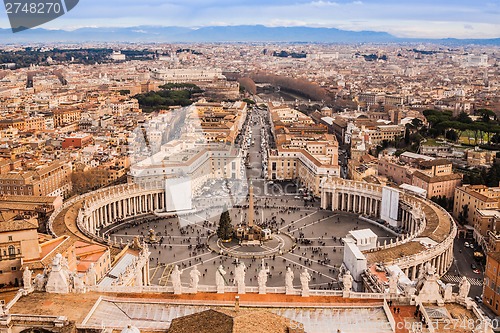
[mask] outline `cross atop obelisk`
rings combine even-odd
[[[250,182],[249,191],[249,206],[248,221],[247,225],[250,227],[253,227],[254,225],[254,205],[253,188],[253,184],[254,183]]]

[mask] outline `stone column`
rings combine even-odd
[[[108,208],[107,204],[103,206],[104,218],[102,227],[106,226],[108,223]]]
[[[112,221],[112,213],[111,204],[107,204],[106,206],[107,214],[107,221],[106,225],[109,225]]]
[[[104,221],[104,210],[102,205],[100,208],[99,206],[99,217],[98,226],[99,228],[103,225]]]

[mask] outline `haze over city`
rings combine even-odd
[[[387,0],[336,1],[148,0],[141,1],[47,0],[4,0],[6,11],[0,11],[0,332],[6,333],[492,333],[500,331],[500,13],[499,1],[425,0],[418,2]]]
[[[500,38],[500,4],[495,1],[462,1],[443,0],[435,1],[427,0],[415,2],[411,1],[381,0],[349,1],[300,0],[296,1],[210,1],[197,0],[177,1],[121,1],[115,0],[103,1],[88,0],[80,2],[77,8],[58,19],[43,26],[48,29],[75,29],[85,27],[128,27],[145,25],[190,27],[238,25],[293,26],[326,27],[357,31],[364,30],[387,32],[398,37],[423,38]],[[4,12],[0,12],[0,27],[8,28],[8,21]]]

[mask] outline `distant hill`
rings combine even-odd
[[[399,38],[385,32],[365,31],[349,31],[332,28],[288,27],[268,27],[260,25],[244,25],[240,26],[214,26],[198,28],[145,26],[118,28],[83,28],[71,31],[59,30],[49,30],[41,28],[31,29],[19,33],[13,34],[10,29],[0,29],[0,43],[4,44],[15,43],[56,42],[87,42],[91,41],[100,42],[293,42],[316,43],[367,43],[430,42],[446,44],[465,44],[500,45],[500,38],[494,39],[415,39]]]

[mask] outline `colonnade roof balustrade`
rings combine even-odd
[[[416,237],[428,237],[439,244],[434,247],[437,247],[451,237],[454,238],[454,227],[452,219],[449,214],[432,202],[415,198],[412,198],[414,202],[417,201],[422,203],[422,210],[425,216],[425,220],[426,224],[424,230]],[[403,244],[385,249],[381,249],[373,252],[365,253],[368,263],[388,262],[402,258],[415,256],[426,251],[433,250],[427,248],[419,242],[412,241]],[[404,195],[401,199],[403,200],[408,200],[408,196]]]
[[[392,246],[381,246],[378,250],[366,251],[365,255],[369,264],[376,263],[399,263],[407,267],[411,262],[425,257],[430,259],[436,256],[436,251],[441,252],[445,251],[452,242],[456,232],[456,227],[449,213],[431,201],[414,196],[407,193],[401,193],[399,199],[402,204],[404,203],[407,208],[416,209],[420,206],[426,221],[421,222],[416,233],[411,238],[428,238],[438,243],[432,248],[428,248],[419,242],[406,239],[395,244],[386,244]],[[330,191],[348,192],[352,194],[367,195],[381,199],[383,186],[334,178],[325,181],[322,185],[323,189]]]
[[[421,225],[423,229],[415,237],[427,237],[439,244],[431,248],[427,248],[418,241],[407,241],[378,249],[372,252],[365,253],[368,263],[389,263],[400,262],[406,267],[406,263],[420,256],[432,256],[431,252],[437,251],[448,243],[456,230],[453,220],[445,210],[430,201],[402,193],[399,200],[415,208],[420,205],[425,216],[425,225]],[[84,205],[91,210],[105,203],[118,200],[150,190],[160,190],[160,186],[156,184],[145,187],[127,184],[99,190],[69,200],[49,219],[49,227],[55,235],[70,235],[74,241],[81,240],[88,242],[94,242],[99,241],[78,229],[77,221],[79,211]],[[354,193],[366,192],[381,198],[382,186],[366,184],[343,180],[338,180],[323,185],[324,189],[350,190]]]
[[[79,240],[92,243],[97,241],[89,237],[79,230],[77,223],[78,213],[83,206],[85,201],[90,209],[101,202],[115,199],[117,200],[122,199],[129,194],[135,194],[141,191],[147,191],[159,187],[159,184],[152,184],[149,186],[142,186],[134,184],[125,184],[102,189],[75,197],[68,200],[56,211],[55,210],[49,219],[48,226],[49,231],[55,236],[67,235],[71,237],[71,241],[74,242]]]

